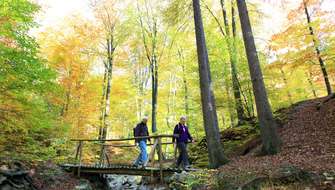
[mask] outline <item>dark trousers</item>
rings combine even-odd
[[[183,142],[179,142],[178,141],[177,146],[179,152],[179,156],[176,165],[177,163],[177,167],[179,167],[181,163],[182,164],[184,168],[185,167],[189,165],[188,155],[187,150],[187,143]]]

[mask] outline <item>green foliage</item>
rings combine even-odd
[[[43,60],[38,57],[38,46],[35,40],[29,35],[29,31],[35,24],[33,21],[34,15],[38,8],[35,4],[25,0],[6,0],[1,2],[0,19],[0,81],[0,87],[1,91],[0,98],[0,150],[5,152],[22,153],[28,160],[30,155],[33,159],[42,159],[54,155],[53,150],[49,148],[52,136],[55,136],[58,132],[53,129],[57,124],[57,108],[50,101],[51,93],[57,94],[58,86],[54,83],[55,77],[55,73],[46,66]],[[12,143],[5,143],[10,140]]]

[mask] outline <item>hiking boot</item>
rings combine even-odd
[[[190,165],[188,165],[184,167],[183,168],[184,171],[188,171],[192,170],[192,166]]]

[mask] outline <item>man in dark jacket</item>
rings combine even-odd
[[[136,138],[135,141],[137,146],[138,144],[140,151],[140,153],[134,164],[134,166],[138,167],[138,166],[142,165],[144,168],[146,164],[148,157],[146,147],[147,147],[146,142],[147,142],[147,138]],[[142,137],[149,136],[149,134],[147,125],[148,117],[144,117],[140,123],[134,128],[134,137]],[[150,141],[150,137],[148,140]]]
[[[177,138],[173,138],[173,141],[176,145],[178,149],[179,153],[179,156],[176,165],[178,168],[182,163],[183,169],[188,169],[189,165],[188,155],[187,150],[187,144],[189,141],[194,142],[192,137],[190,134],[188,129],[186,125],[186,116],[185,118],[184,116],[180,118],[180,122],[175,126],[173,135],[174,134],[179,136]]]

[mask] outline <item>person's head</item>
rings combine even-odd
[[[185,116],[181,116],[180,118],[180,122],[181,124],[185,124],[186,122],[186,117]]]
[[[146,124],[148,120],[148,118],[149,117],[145,116],[142,118],[142,122]]]

